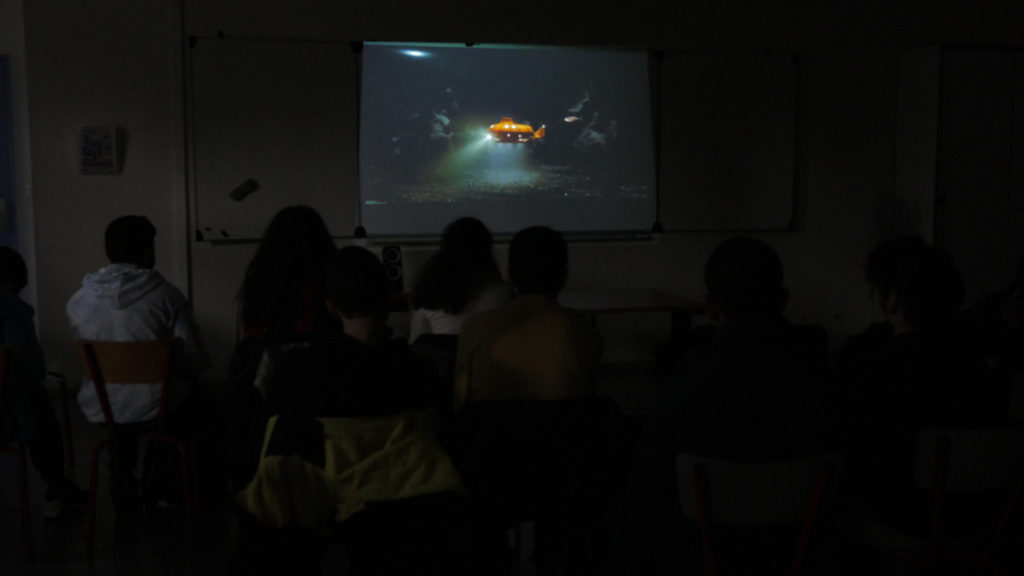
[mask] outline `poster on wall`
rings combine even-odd
[[[117,174],[121,172],[121,166],[119,150],[120,137],[118,128],[111,126],[88,126],[80,128],[79,137],[79,173],[84,174]]]

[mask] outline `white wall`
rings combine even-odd
[[[25,5],[40,321],[43,344],[73,360],[62,308],[83,274],[103,264],[102,230],[111,217],[128,212],[149,214],[158,228],[158,267],[183,288],[191,273],[200,321],[222,372],[234,334],[234,294],[253,246],[196,244],[189,235],[183,159],[180,34],[298,38],[500,41],[551,43],[613,43],[699,51],[775,51],[800,55],[798,139],[798,231],[762,234],[782,253],[792,294],[790,313],[795,320],[820,322],[840,337],[860,328],[873,314],[862,280],[861,265],[873,236],[868,215],[877,198],[894,191],[900,50],[912,46],[968,42],[994,44],[1020,41],[1021,7],[1001,8],[1013,14],[965,1],[941,3],[941,11],[927,0],[904,3],[897,8],[882,0],[854,3],[840,10],[813,3],[797,7],[759,2],[715,3],[628,3],[608,14],[581,2],[556,3],[527,0],[515,4],[514,26],[509,26],[508,3],[445,1],[410,3],[388,0],[327,3],[310,0],[262,0],[241,4],[227,1],[33,0]],[[702,296],[702,261],[724,234],[675,234],[651,244],[573,245],[570,287],[659,287],[695,297]],[[119,176],[79,176],[74,169],[74,134],[79,124],[108,121],[126,127],[130,135],[125,173]],[[428,252],[407,250],[409,268],[416,269]],[[633,330],[630,322],[616,320],[614,339]],[[184,21],[179,21],[180,1],[185,1]]]
[[[106,264],[102,237],[107,223],[119,215],[134,213],[149,216],[157,229],[157,268],[184,290],[187,277],[187,252],[180,52],[180,7],[174,2],[35,0],[25,3],[25,23],[28,64],[28,83],[40,338],[45,349],[55,352],[70,373],[77,373],[78,368],[64,313],[64,304],[80,284],[83,275]],[[123,174],[82,176],[76,169],[76,134],[81,125],[112,124],[125,127],[128,137]]]
[[[33,223],[33,204],[30,162],[28,99],[27,95],[26,62],[22,0],[0,0],[0,54],[9,56],[13,125],[14,161],[18,239],[18,248],[29,267],[29,283],[20,295],[29,303],[36,304],[36,274]]]

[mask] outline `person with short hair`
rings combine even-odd
[[[99,270],[84,277],[81,288],[68,300],[66,311],[74,338],[115,341],[143,341],[178,337],[184,340],[184,362],[179,366],[187,372],[168,393],[168,401],[172,406],[184,398],[187,384],[196,377],[205,357],[189,303],[180,290],[167,281],[155,268],[155,228],[146,217],[130,215],[117,218],[108,225],[105,235],[106,254],[110,263]],[[143,386],[109,387],[111,407],[116,421],[126,423],[147,421],[156,417],[159,404],[158,384],[154,383],[150,390]],[[77,397],[84,414],[90,422],[103,422],[103,416],[92,381],[85,379]]]
[[[821,326],[792,324],[784,314],[789,297],[782,260],[774,248],[762,240],[748,236],[734,236],[715,246],[704,265],[705,300],[712,324],[694,329],[686,340],[687,347],[674,352],[675,367],[660,388],[664,396],[646,418],[636,449],[629,496],[633,531],[643,555],[654,558],[668,558],[656,535],[668,533],[680,539],[698,536],[685,533],[690,529],[679,514],[675,456],[684,452],[727,461],[756,462],[797,458],[836,445],[832,425],[836,391],[827,360],[828,336]],[[764,566],[776,567],[783,538],[789,537],[786,531],[767,533],[752,529],[746,534],[728,533],[740,538],[725,538],[735,563],[732,570],[756,572],[747,562],[754,558]],[[735,548],[733,541],[745,544]]]
[[[948,253],[918,237],[897,236],[882,241],[871,250],[865,266],[865,277],[886,319],[851,337],[837,353],[837,369],[845,384],[844,415],[848,434],[849,474],[870,517],[907,534],[927,535],[931,493],[916,488],[914,469],[917,433],[924,428],[999,428],[1008,417],[1007,402],[1009,391],[995,383],[984,358],[984,348],[959,313],[965,294],[963,277]],[[947,514],[958,521],[948,523],[956,531],[979,525],[975,513],[982,509],[975,501],[964,506],[949,504]]]
[[[254,387],[260,399],[260,425],[252,427],[240,449],[257,454],[256,462],[244,471],[245,481],[238,488],[245,487],[257,471],[268,418],[272,416],[332,418],[371,418],[427,409],[428,393],[433,387],[436,375],[431,364],[414,353],[406,340],[393,337],[387,322],[390,293],[382,262],[373,254],[362,247],[350,246],[338,250],[328,264],[325,305],[330,321],[315,332],[298,337],[277,339],[268,344],[263,354]]]
[[[679,397],[677,408],[682,410],[684,425],[678,448],[728,459],[751,459],[794,456],[822,446],[834,392],[827,361],[828,339],[822,327],[793,325],[783,315],[790,294],[785,286],[783,264],[777,252],[766,242],[747,236],[728,238],[713,250],[705,265],[706,301],[710,315],[718,321],[706,342],[687,351],[673,382]]]
[[[43,515],[44,519],[54,519],[68,509],[86,502],[84,492],[65,475],[64,466],[65,447],[59,424],[43,384],[46,374],[44,355],[37,337],[33,317],[36,311],[18,295],[28,282],[27,267],[21,255],[11,247],[3,246],[0,250],[0,342],[13,349],[5,386],[2,440],[17,439],[26,441],[33,464],[46,485]]]
[[[328,268],[325,306],[332,321],[320,330],[300,339],[286,339],[273,343],[268,347],[256,385],[263,392],[270,414],[296,412],[326,417],[347,416],[371,416],[425,408],[434,373],[430,364],[414,355],[406,341],[392,337],[392,331],[387,324],[390,302],[390,292],[382,264],[376,256],[364,248],[349,246],[337,251]]]
[[[255,474],[235,499],[240,509],[241,536],[228,573],[251,573],[253,569],[269,570],[281,563],[283,571],[317,571],[328,543],[324,534],[334,531],[349,535],[353,572],[395,574],[442,570],[457,573],[464,551],[459,539],[465,535],[463,486],[455,468],[432,431],[426,416],[427,396],[436,375],[430,363],[414,354],[406,339],[393,337],[387,322],[390,306],[389,284],[381,260],[364,248],[350,245],[335,252],[326,275],[326,308],[331,321],[306,337],[270,342],[265,353],[256,385],[263,397],[268,418],[264,432],[251,440],[262,448]]]
[[[479,314],[465,321],[460,334],[456,356],[455,397],[456,408],[470,401],[520,399],[553,400],[584,397],[593,394],[597,367],[602,351],[602,341],[595,329],[581,317],[561,306],[556,299],[568,278],[568,249],[562,234],[548,227],[536,226],[518,231],[509,245],[509,278],[516,291],[515,299],[502,306]]]
[[[179,289],[167,281],[155,268],[155,228],[145,216],[129,215],[112,220],[105,231],[105,246],[109,264],[84,277],[81,288],[67,301],[66,312],[74,339],[127,342],[180,338],[184,341],[183,355],[167,393],[167,410],[173,410],[183,404],[205,360],[205,354],[188,300]],[[157,416],[160,404],[159,382],[135,384],[108,384],[107,389],[114,420],[123,426],[120,436],[118,482],[128,498],[136,495],[134,471],[137,461],[138,430],[126,425],[151,421]],[[77,398],[85,418],[91,422],[104,422],[104,417],[94,384],[88,377],[84,377]]]

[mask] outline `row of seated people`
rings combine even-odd
[[[326,276],[326,308],[331,319],[321,328],[296,336],[240,345],[236,360],[248,357],[250,383],[240,383],[250,394],[246,412],[254,421],[239,449],[249,451],[248,468],[239,471],[239,503],[249,530],[235,561],[238,571],[270,561],[260,551],[274,550],[273,557],[317,563],[327,542],[313,536],[329,526],[351,538],[356,525],[360,544],[349,549],[357,566],[394,573],[432,569],[496,572],[506,559],[505,530],[520,521],[538,519],[538,563],[549,567],[565,560],[561,549],[587,511],[598,510],[608,472],[625,468],[623,459],[610,458],[606,439],[620,436],[608,428],[618,422],[613,404],[592,397],[601,341],[588,323],[558,306],[555,298],[567,275],[566,242],[553,230],[537,226],[517,233],[510,246],[510,274],[519,294],[514,302],[468,319],[459,339],[457,416],[430,426],[424,412],[431,404],[451,402],[451,382],[439,386],[435,364],[402,339],[392,338],[386,323],[390,297],[382,263],[364,248],[346,247],[334,254]],[[298,480],[281,469],[287,461],[283,454],[301,455],[315,479]],[[409,515],[408,523],[422,528],[406,538],[387,527],[402,513]],[[294,549],[285,554],[263,543],[291,537]],[[320,495],[323,501],[303,504],[288,486],[302,486],[304,496]],[[302,512],[329,509],[335,510],[327,517],[310,517]],[[383,539],[393,553],[380,554]],[[272,423],[266,435],[261,421]],[[305,490],[311,483],[325,488]]]
[[[510,290],[501,283],[486,227],[472,219],[460,219],[446,230],[441,249],[428,263],[415,288],[413,334],[459,334],[450,382],[444,355],[392,339],[386,329],[387,287],[363,250],[336,251],[318,214],[303,206],[279,212],[266,231],[239,295],[245,333],[232,360],[227,429],[233,491],[247,490],[267,451],[266,433],[269,416],[293,412],[304,418],[371,418],[439,405],[458,412],[432,427],[447,444],[438,461],[451,455],[477,501],[498,500],[524,485],[550,486],[541,473],[558,469],[559,484],[607,496],[608,486],[579,480],[617,477],[593,470],[597,459],[613,470],[627,469],[612,441],[626,438],[610,406],[597,401],[578,414],[580,404],[563,400],[592,397],[601,344],[592,327],[558,306],[556,298],[569,273],[565,243],[556,232],[538,226],[518,233],[509,249]],[[868,260],[867,275],[887,318],[841,348],[836,362],[829,362],[827,341],[821,329],[790,325],[782,315],[787,298],[780,259],[768,245],[749,238],[734,238],[715,249],[704,270],[713,327],[691,333],[683,347],[669,348],[674,375],[666,380],[662,415],[651,416],[635,451],[634,484],[645,494],[659,494],[648,486],[669,486],[671,454],[686,449],[736,459],[781,458],[821,447],[840,447],[850,456],[852,473],[864,472],[862,501],[876,503],[876,514],[911,531],[914,513],[899,511],[908,501],[867,470],[900,470],[908,461],[908,435],[922,426],[997,426],[1004,420],[1007,392],[990,375],[1006,373],[1020,357],[1011,338],[974,338],[978,330],[957,320],[964,287],[948,256],[916,239],[895,239],[879,246]],[[201,365],[201,347],[185,298],[153,269],[153,227],[144,217],[123,217],[108,226],[106,242],[111,265],[87,277],[67,308],[76,337],[103,339],[184,337],[192,371]],[[146,422],[155,404],[128,395],[114,399],[119,422]],[[517,454],[513,461],[542,475],[514,476],[494,462],[503,454]],[[95,395],[86,382],[78,397],[88,417]],[[581,444],[593,447],[571,467],[566,454]],[[506,497],[505,512],[491,510],[495,517],[529,508]],[[135,463],[122,460],[121,481],[130,485]],[[663,500],[649,510],[661,515],[674,508]],[[189,394],[180,394],[176,412],[187,412]],[[356,307],[336,293],[355,294]],[[282,428],[306,430],[300,420]],[[546,455],[529,453],[541,445]],[[555,490],[548,501],[563,499]]]
[[[705,280],[711,325],[694,330],[684,341],[662,351],[671,373],[661,384],[662,397],[638,444],[632,491],[637,515],[633,527],[647,558],[667,555],[649,548],[659,532],[679,533],[678,515],[664,513],[676,498],[673,454],[694,453],[729,461],[752,462],[784,459],[831,450],[844,455],[844,506],[855,515],[911,536],[927,536],[933,495],[915,487],[916,434],[924,428],[1000,428],[1009,422],[1010,393],[1005,362],[1019,361],[1021,349],[994,362],[980,337],[993,329],[959,310],[965,293],[962,279],[948,255],[916,238],[897,237],[880,243],[869,255],[865,274],[886,319],[852,338],[831,356],[823,328],[790,324],[782,314],[788,297],[780,258],[766,243],[742,236],[718,245],[706,263]],[[948,504],[953,531],[970,531],[994,517],[995,504],[1006,494],[977,494]],[[756,552],[735,555],[737,561],[761,558]]]
[[[963,283],[946,255],[916,239],[900,238],[881,244],[869,258],[868,277],[888,319],[849,342],[832,362],[826,336],[821,328],[791,325],[782,314],[787,299],[781,262],[771,247],[750,238],[736,238],[722,244],[709,259],[705,272],[710,312],[718,322],[689,336],[683,349],[674,349],[674,375],[665,384],[664,414],[649,417],[648,430],[638,445],[634,482],[646,496],[671,493],[672,453],[689,450],[739,460],[790,457],[820,448],[842,449],[850,457],[852,474],[862,476],[858,498],[873,508],[877,515],[909,532],[921,531],[920,501],[910,506],[912,434],[923,426],[1000,426],[1005,420],[1008,394],[981,363],[981,350],[969,345],[973,328],[958,324],[956,312],[963,297]],[[527,411],[509,400],[527,398],[549,400],[590,395],[600,342],[585,323],[552,319],[564,316],[554,298],[565,279],[565,252],[553,244],[529,250],[530,262],[542,271],[547,257],[557,264],[545,274],[552,284],[540,286],[524,276],[515,241],[510,249],[509,275],[519,294],[509,303],[501,304],[503,288],[491,252],[489,233],[478,221],[464,218],[447,228],[440,252],[427,263],[414,292],[413,337],[422,343],[422,334],[459,334],[453,391],[439,386],[440,399],[451,392],[456,409],[466,404],[454,422],[473,422],[478,431],[462,436],[494,440],[479,427],[501,428],[480,403],[491,398],[505,400],[501,409],[528,420]],[[474,456],[507,454],[512,440],[502,444],[477,443]],[[665,514],[670,496],[652,506],[652,514]],[[522,439],[531,428],[525,425],[505,434]],[[489,479],[504,494],[516,493],[509,486]],[[459,460],[467,448],[454,445],[452,450]],[[667,490],[649,490],[652,481]]]

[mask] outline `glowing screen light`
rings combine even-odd
[[[362,52],[359,143],[360,223],[374,236],[433,236],[459,216],[474,215],[496,233],[511,234],[529,225],[544,224],[566,232],[648,231],[656,217],[656,190],[648,72],[651,65],[646,50],[538,46],[366,43]]]

